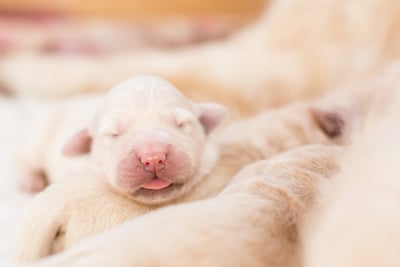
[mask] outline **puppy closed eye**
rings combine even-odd
[[[192,125],[192,121],[190,120],[182,120],[184,121],[177,122],[177,126],[179,129],[183,129],[183,130],[188,128]]]
[[[104,123],[100,129],[100,134],[107,137],[116,138],[122,135],[123,133],[123,128],[121,124],[119,123]]]
[[[194,117],[192,114],[185,110],[178,110],[174,115],[174,123],[177,128],[183,130],[188,130],[193,126],[194,122]]]
[[[99,134],[106,137],[116,138],[124,134],[127,124],[127,118],[126,114],[129,113],[127,110],[118,108],[114,108],[104,115],[100,122],[99,129]]]

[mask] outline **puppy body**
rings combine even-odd
[[[108,232],[95,237],[71,249],[32,266],[108,266],[115,265],[122,266],[208,266],[212,265],[223,266],[299,266],[297,228],[305,211],[313,205],[315,194],[322,182],[333,175],[338,169],[336,158],[341,151],[338,147],[313,145],[284,153],[267,161],[261,161],[244,168],[221,193],[210,199],[164,208],[132,220]]]
[[[58,181],[67,180],[81,169],[86,163],[88,157],[84,156],[77,158],[67,158],[63,156],[61,152],[66,140],[68,140],[78,129],[86,126],[103,97],[103,95],[97,94],[89,94],[51,102],[35,100],[31,101],[22,101],[20,104],[25,113],[29,114],[26,126],[27,132],[22,135],[23,140],[18,150],[16,160],[19,172],[19,186],[24,190],[30,192],[37,192],[42,190],[49,184]]]
[[[32,261],[71,246],[85,238],[113,227],[127,220],[159,207],[160,203],[151,205],[138,202],[118,190],[108,182],[109,178],[91,174],[84,174],[68,181],[52,185],[31,202],[20,221],[14,248],[14,258],[18,261]],[[219,153],[216,163],[208,169],[203,169],[204,176],[199,177],[199,181],[188,193],[168,202],[173,203],[186,202],[214,196],[220,192],[237,172],[244,166],[259,159],[264,159],[288,149],[310,143],[320,143],[331,144],[339,141],[326,134],[319,124],[310,108],[310,103],[297,103],[281,109],[264,112],[252,118],[236,122],[210,137],[216,146]],[[27,236],[35,236],[35,242],[27,242]]]
[[[400,235],[399,227],[400,221],[399,211],[400,199],[400,170],[398,162],[400,148],[398,138],[400,131],[399,125],[400,117],[399,77],[398,72],[386,74],[380,81],[380,90],[385,89],[383,96],[377,99],[371,109],[368,117],[360,123],[361,127],[353,134],[353,143],[345,152],[343,158],[340,162],[341,170],[330,186],[328,190],[323,191],[322,203],[311,212],[304,229],[305,249],[304,266],[310,267],[323,266],[341,266],[345,267],[356,266],[370,267],[375,266],[399,266],[400,258],[398,254]],[[387,94],[387,90],[392,90],[392,94]]]

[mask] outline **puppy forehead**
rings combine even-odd
[[[165,80],[161,78],[155,76],[147,75],[141,75],[143,76],[139,76],[129,79],[125,80],[119,83],[110,90],[112,91],[119,90],[123,90],[127,88],[133,88],[137,90],[145,90],[151,88],[168,88],[173,90],[177,90],[172,84]]]
[[[109,107],[129,108],[131,110],[135,110],[144,112],[150,110],[156,111],[175,107],[179,107],[188,109],[192,109],[191,102],[171,84],[166,81],[156,77],[150,76],[143,76],[124,81],[116,85],[109,93],[106,97],[106,101]]]

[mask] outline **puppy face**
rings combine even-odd
[[[127,195],[142,203],[153,204],[159,204],[173,200],[190,191],[204,174],[204,170],[209,169],[213,165],[214,151],[212,146],[208,141],[208,135],[224,118],[226,111],[221,105],[210,103],[196,104],[187,99],[171,85],[165,81],[154,77],[145,76],[123,82],[119,84],[111,90],[98,110],[92,122],[86,130],[82,131],[67,144],[64,150],[66,155],[78,155],[90,152],[91,160],[96,171],[106,178],[110,185],[119,192]]]

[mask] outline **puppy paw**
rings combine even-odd
[[[48,185],[48,181],[46,175],[43,171],[37,171],[37,172],[29,174],[23,175],[19,180],[18,186],[22,191],[30,193],[37,193],[43,190]]]

